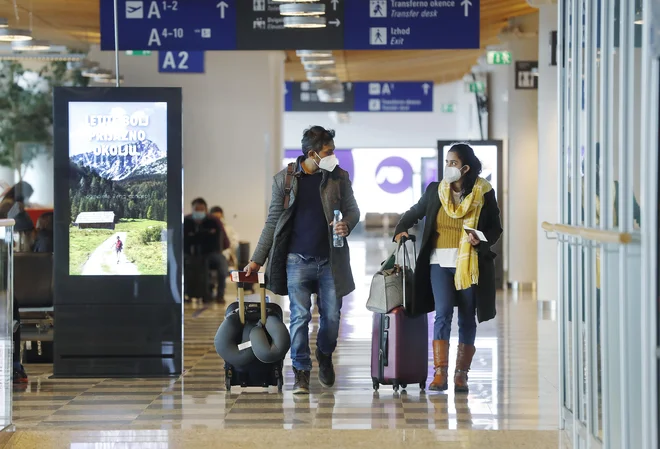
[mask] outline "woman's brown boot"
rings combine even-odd
[[[438,391],[444,391],[448,389],[448,367],[449,345],[449,340],[433,340],[433,350],[435,374],[433,379],[429,387],[429,390]]]
[[[468,373],[470,369],[473,357],[476,351],[475,345],[468,345],[461,343],[459,343],[457,354],[456,370],[454,376],[455,392],[469,392],[468,383]]]

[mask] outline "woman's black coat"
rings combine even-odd
[[[434,182],[429,185],[419,202],[403,215],[395,230],[395,235],[407,231],[417,224],[420,220],[425,219],[424,229],[421,246],[415,270],[415,293],[414,298],[407,306],[410,313],[414,315],[429,313],[435,310],[430,274],[430,258],[433,251],[437,235],[436,218],[441,206],[438,191],[439,182]],[[482,242],[476,247],[479,263],[479,284],[473,287],[476,291],[477,317],[480,323],[494,318],[496,314],[496,303],[495,268],[494,260],[497,255],[490,249],[500,237],[502,233],[500,214],[494,191],[492,190],[484,194],[484,202],[478,222],[477,229],[483,232],[488,242]]]

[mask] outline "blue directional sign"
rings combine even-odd
[[[343,83],[344,89],[344,101],[339,103],[322,103],[319,99],[309,82],[286,82],[285,87],[285,112],[319,112],[323,111],[350,112],[433,112],[433,82],[392,82],[374,81],[372,82],[363,82]]]
[[[216,50],[292,50],[302,48],[313,50],[339,50],[346,49],[369,50],[412,49],[476,49],[480,47],[479,15],[479,0],[319,0],[325,6],[327,26],[321,29],[292,29],[284,27],[283,19],[279,12],[279,3],[268,0],[117,0],[119,50],[211,51]],[[114,50],[114,0],[99,0],[101,20],[101,50]]]
[[[196,51],[160,51],[158,59],[159,68],[159,72],[164,73],[204,73],[204,52]]]
[[[194,0],[118,0],[118,8],[119,50],[194,50],[198,51],[211,50],[236,50],[236,15],[235,0]],[[114,9],[113,0],[100,0],[101,32],[101,50],[114,50]]]
[[[428,49],[480,49],[480,25],[479,0],[346,0],[344,16],[344,48],[357,50]]]
[[[433,112],[433,82],[428,82],[363,82],[353,83],[354,89],[354,111],[359,112]]]

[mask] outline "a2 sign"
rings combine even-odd
[[[204,63],[205,57],[203,51],[159,51],[158,63],[159,73],[204,73]]]

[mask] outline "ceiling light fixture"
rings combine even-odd
[[[270,0],[274,3],[316,3],[320,1],[321,0]]]
[[[91,79],[92,82],[99,84],[116,84],[117,80],[117,78],[115,75],[111,75],[111,76],[107,78],[97,77]],[[124,78],[121,75],[119,78],[120,84],[123,83]]]
[[[296,56],[301,58],[305,57],[316,58],[332,58],[333,56],[332,51],[318,50],[296,50]]]
[[[8,42],[27,41],[32,40],[32,36],[30,31],[26,30],[6,28],[0,28],[0,42]]]
[[[12,49],[15,51],[47,51],[51,49],[51,46],[49,42],[44,40],[33,40],[35,39],[27,41],[14,41],[12,44]]]
[[[8,19],[6,18],[0,18],[0,28],[8,28]]]
[[[279,11],[282,16],[319,16],[325,14],[325,4],[318,4],[308,3],[304,4],[294,3],[289,4],[283,4],[279,6]]]
[[[316,64],[304,63],[303,66],[305,70],[305,71],[330,70],[334,71],[336,68],[335,64],[329,65],[322,65],[320,66]]]
[[[302,57],[300,61],[304,64],[323,65],[333,65],[336,63],[335,62],[334,58],[330,57]]]
[[[325,17],[321,17],[307,16],[303,17],[297,16],[295,17],[284,17],[283,20],[285,28],[308,29],[315,28],[326,28],[326,21]]]
[[[307,72],[307,79],[311,82],[331,82],[338,81],[338,78],[336,74],[329,72]]]
[[[113,73],[108,70],[94,67],[84,69],[81,73],[82,76],[92,78],[109,78],[113,77]]]

